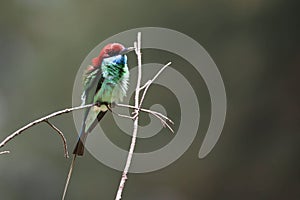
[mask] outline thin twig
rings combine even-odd
[[[0,151],[0,155],[5,154],[7,154],[11,152],[9,151],[2,151],[1,153]]]
[[[73,156],[69,171],[66,181],[63,194],[62,199],[63,200],[65,199],[65,197],[69,183],[72,173],[75,161],[77,155],[75,154],[73,154]]]
[[[135,117],[136,116],[131,116],[120,114],[114,111],[113,111],[112,107],[108,106],[108,110],[112,112],[111,113],[116,115],[120,117],[131,119],[133,120]]]
[[[148,80],[144,85],[140,87],[140,91],[144,89],[147,85],[151,83],[151,80]]]
[[[135,44],[135,51],[137,56],[138,62],[138,73],[136,89],[135,94],[135,111],[136,115],[135,116],[133,126],[134,124],[133,130],[132,139],[125,167],[123,172],[122,175],[118,189],[115,200],[120,200],[122,195],[123,190],[127,179],[127,175],[131,164],[133,153],[135,148],[136,140],[138,129],[139,109],[138,110],[139,102],[139,97],[141,81],[142,72],[141,69],[142,64],[141,59],[141,34],[140,31],[137,35],[137,42],[133,43]]]
[[[174,124],[174,122],[170,119],[162,114],[156,111],[149,110],[147,109],[141,108],[140,110],[144,112],[147,112],[151,114],[155,114],[158,115],[171,123]]]
[[[174,122],[166,116],[156,111],[153,111],[148,109],[140,108],[140,111],[149,113],[155,115],[153,116],[158,115],[171,123],[174,124]],[[116,104],[116,106],[129,108],[136,109],[134,106],[123,104]],[[130,118],[134,118],[133,117],[125,115],[124,117]],[[116,114],[122,117],[123,116],[117,113]]]
[[[112,110],[111,109],[112,114],[114,114],[120,117],[131,119],[133,120],[134,118],[134,116],[130,116],[117,113]]]
[[[164,69],[170,65],[171,65],[171,62],[168,63],[160,69],[158,73],[150,80],[145,84],[145,88],[142,95],[139,105],[139,109],[140,108],[143,102],[148,89],[149,89],[150,86],[158,76],[162,73]],[[143,86],[142,88],[144,88]]]
[[[149,112],[152,114],[160,120],[163,126],[163,127],[167,127],[172,133],[174,133],[173,129],[171,127],[165,120],[161,118],[162,117],[158,115],[160,114],[156,112]]]
[[[82,109],[94,106],[94,104],[90,104],[86,105],[76,107],[70,108],[69,108],[52,113],[44,117],[38,119],[28,124],[17,130],[5,138],[0,144],[0,148],[1,148],[7,143],[15,137],[22,133],[24,131],[32,127],[33,126],[45,121],[49,119],[57,116],[60,115],[71,112],[73,111]]]
[[[139,108],[131,105],[117,103],[116,105],[115,103],[116,106],[128,108],[137,109]]]
[[[151,114],[156,117],[160,120],[164,128],[167,127],[170,131],[174,133],[173,129],[171,127],[166,121],[168,121],[172,123],[173,124],[174,124],[172,120],[169,119],[169,118],[158,112],[146,109],[141,108],[140,111],[149,113],[150,114]],[[136,113],[134,116],[130,116],[117,113],[111,110],[112,113],[117,115],[117,116],[131,119],[135,119],[136,115]],[[122,104],[121,105],[125,107],[132,108],[133,106]]]
[[[63,133],[53,124],[48,121],[50,120],[45,120],[46,123],[51,127],[60,135],[63,142],[64,150],[64,154],[66,158],[69,158],[67,147],[67,145],[66,138],[65,138]]]

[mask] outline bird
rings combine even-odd
[[[122,101],[125,96],[128,89],[129,75],[129,70],[127,64],[127,58],[126,54],[135,49],[134,47],[125,48],[121,43],[109,43],[101,50],[98,56],[92,59],[91,64],[86,69],[83,74],[83,92],[81,96],[82,104],[83,105],[93,104],[93,106],[86,108],[84,112],[82,126],[77,142],[73,151],[73,156],[63,193],[62,200],[65,198],[67,190],[75,162],[76,156],[83,156],[85,147],[85,141],[88,135],[95,127],[104,116],[110,108],[114,106],[118,102]]]
[[[126,54],[135,49],[133,47],[125,48],[121,43],[109,43],[101,50],[98,56],[92,59],[92,64],[87,67],[83,75],[83,92],[81,97],[82,105],[94,104],[94,106],[85,109],[83,119],[82,125],[78,140],[72,154],[76,156],[83,156],[85,147],[84,144],[88,134],[93,130],[98,123],[112,106],[121,101],[122,101],[125,96],[128,89],[129,76],[129,72],[127,64],[127,58]]]

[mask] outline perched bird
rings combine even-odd
[[[83,88],[84,90],[81,98],[82,100],[82,105],[94,103],[98,105],[86,109],[84,113],[83,123],[82,126],[78,141],[74,149],[73,154],[77,155],[82,156],[84,152],[84,144],[87,136],[94,128],[97,124],[103,117],[111,105],[118,102],[122,100],[125,95],[128,88],[129,72],[127,65],[127,57],[125,54],[133,50],[133,47],[125,48],[122,44],[116,43],[112,43],[106,45],[100,52],[98,56],[92,60],[92,65],[89,65],[86,70],[83,77]]]
[[[116,43],[107,44],[100,52],[99,55],[92,60],[92,65],[89,65],[85,71],[83,77],[83,93],[81,97],[82,101],[82,105],[95,104],[95,106],[85,109],[81,131],[76,145],[73,151],[73,157],[63,193],[62,200],[65,198],[65,197],[75,162],[76,156],[82,156],[84,152],[84,144],[87,136],[94,128],[103,117],[109,108],[114,104],[122,100],[126,93],[128,88],[129,72],[127,65],[127,58],[126,54],[134,49],[133,47],[125,48],[122,44]]]

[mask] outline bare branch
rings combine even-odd
[[[64,152],[65,157],[68,158],[69,158],[67,147],[67,143],[63,133],[53,124],[48,121],[50,120],[45,120],[46,123],[51,127],[60,135],[63,142]]]
[[[120,200],[122,195],[123,190],[127,179],[127,175],[131,164],[133,153],[135,148],[136,140],[138,129],[139,109],[138,110],[139,104],[139,97],[141,81],[142,72],[141,69],[142,64],[141,59],[141,33],[139,32],[137,36],[137,42],[134,43],[136,55],[137,55],[138,63],[138,73],[136,89],[135,94],[135,112],[134,123],[132,139],[126,163],[118,189],[115,200]]]
[[[141,108],[141,111],[150,113],[151,114],[155,114],[163,118],[173,124],[174,124],[174,122],[166,116],[165,116],[162,114],[156,111],[149,110],[147,109]]]
[[[162,122],[163,126],[168,128],[173,132],[174,132],[172,128],[168,125],[165,125],[166,121],[170,122],[170,123],[174,124],[174,122],[166,116],[156,111],[150,110],[143,108],[138,109],[143,112],[145,112],[153,115],[158,118]],[[116,104],[116,106],[127,108],[137,109],[134,106],[123,104]],[[130,119],[134,119],[134,116],[130,117],[132,116],[122,115],[114,112],[112,113],[116,114],[121,117],[125,117]]]
[[[63,114],[68,113],[73,111],[82,109],[94,106],[94,104],[88,104],[90,105],[86,105],[70,108],[69,108],[55,112],[44,117],[38,119],[28,124],[17,130],[5,138],[0,144],[0,148],[1,148],[7,143],[15,137],[22,133],[24,131],[36,125],[49,119]]]

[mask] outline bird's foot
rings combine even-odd
[[[102,105],[101,102],[96,102],[94,105],[98,107],[100,107]]]

